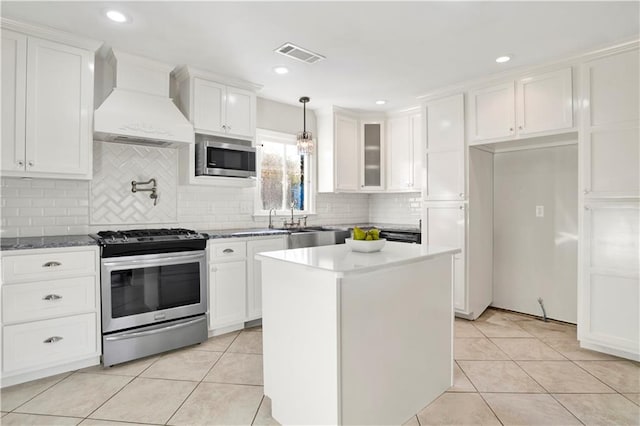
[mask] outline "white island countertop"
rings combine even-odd
[[[364,253],[354,252],[345,244],[293,249],[261,253],[256,256],[257,259],[271,259],[336,273],[342,275],[352,273],[368,272],[394,266],[398,266],[447,254],[454,254],[462,252],[459,248],[404,243],[387,241],[380,252]]]

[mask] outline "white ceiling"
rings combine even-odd
[[[175,64],[187,64],[264,85],[260,96],[298,105],[298,97],[311,96],[310,109],[331,105],[372,110],[395,109],[416,103],[415,97],[443,86],[517,67],[541,63],[588,49],[640,36],[640,2],[275,2],[92,2],[20,2],[2,1],[2,16],[48,26],[105,41],[109,46]],[[313,64],[301,63],[272,52],[286,42],[292,42],[326,56],[326,60]],[[101,14],[106,7],[119,9],[134,19],[130,24],[114,24]],[[511,53],[515,59],[506,64],[495,64],[495,57]],[[272,72],[275,65],[286,65],[291,73],[281,76]],[[374,105],[375,99],[388,99],[386,106]]]

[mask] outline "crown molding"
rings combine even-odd
[[[29,23],[13,20],[5,18],[1,18],[0,25],[2,28],[18,32],[37,37],[39,37],[58,42],[93,51],[97,51],[104,42],[80,36],[48,27],[37,26]]]

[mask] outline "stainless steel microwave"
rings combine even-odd
[[[214,176],[237,177],[247,178],[256,176],[256,150],[249,141],[245,144],[224,142],[207,140],[196,143],[196,150],[195,154],[196,164],[196,175],[201,176]]]

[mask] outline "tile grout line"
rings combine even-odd
[[[566,410],[579,422],[584,425],[586,424],[579,418],[578,418],[576,414],[567,407],[551,393],[549,393],[549,394],[553,400],[554,400],[561,406]]]
[[[49,386],[44,389],[33,396],[26,401],[11,410],[5,413],[11,413],[29,402],[46,391],[70,377],[75,373],[75,371],[68,374],[68,375],[53,383]],[[30,382],[25,382],[28,383]]]
[[[260,403],[259,403],[257,408],[250,423],[251,426],[253,426],[255,422],[257,415],[260,410],[261,407],[264,402],[265,395],[263,394]]]
[[[90,412],[86,417],[85,415],[85,419],[89,419],[89,417],[97,411],[109,401],[122,391],[125,387],[135,380],[138,376],[134,376],[129,378],[131,379],[126,383],[112,395],[108,398],[95,409]]]
[[[202,378],[182,402],[163,424],[168,425],[171,420],[184,405],[187,400],[188,400],[198,387],[202,384],[204,379],[210,372],[214,367],[227,352],[228,348],[233,344],[240,334],[239,332],[233,339],[222,353],[214,363],[207,371]],[[216,335],[211,337],[217,337]],[[208,336],[207,340],[210,338]]]
[[[605,386],[612,390],[616,393],[623,396],[624,398],[624,395],[612,386],[609,385],[589,371],[583,367],[581,366],[573,360],[570,361],[577,366],[579,368],[587,373],[591,376],[593,377]],[[594,361],[597,362],[619,362],[616,360],[611,360],[605,361],[607,360],[603,361]],[[584,362],[584,360],[577,360],[580,361]]]

